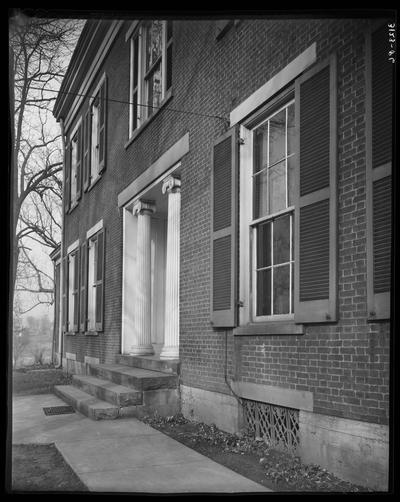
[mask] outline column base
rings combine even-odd
[[[160,355],[160,359],[170,359],[168,360],[175,359],[173,360],[179,359],[179,347],[173,346],[164,346],[161,351]]]
[[[130,347],[132,348],[129,351],[129,355],[139,356],[142,355],[152,355],[154,354],[154,350],[152,345],[149,345],[145,346]]]

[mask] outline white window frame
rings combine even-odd
[[[68,286],[67,290],[68,300],[68,308],[66,313],[65,313],[67,321],[66,324],[66,333],[72,333],[74,314],[74,306],[73,283],[75,275],[76,257],[79,247],[79,239],[71,244],[67,249],[67,256],[68,278]],[[72,282],[71,279],[71,275],[70,260],[72,256],[74,258],[73,265]],[[70,318],[70,312],[72,312],[72,318]],[[71,304],[72,302],[72,311],[71,308]],[[73,301],[71,302],[71,297]],[[79,288],[78,293],[79,295]]]
[[[90,145],[90,157],[89,174],[88,172],[89,180],[89,189],[101,176],[99,173],[99,168],[100,164],[99,159],[100,142],[99,127],[100,123],[99,118],[98,105],[97,108],[97,130],[95,135],[93,129],[94,125],[93,118],[93,107],[95,103],[99,100],[101,86],[106,78],[105,74],[103,74],[96,87],[94,91],[92,96],[89,101],[89,108],[91,117],[90,124],[90,133],[89,137]],[[96,139],[96,144],[94,144],[93,139],[94,135]],[[102,106],[106,106],[105,104]]]
[[[73,169],[73,153],[75,149],[76,157],[78,154],[78,149],[77,147],[78,139],[77,135],[79,127],[82,126],[82,118],[80,117],[71,133],[70,138],[70,156],[70,174],[69,180],[70,196],[70,210],[74,208],[78,204],[78,200],[77,196],[78,192],[77,165],[78,156],[75,160],[75,168],[74,172],[75,184],[75,190],[74,195],[72,189]],[[81,166],[81,183],[82,181],[83,170],[82,159],[83,139],[81,134],[80,140]]]
[[[239,325],[245,325],[251,323],[262,323],[280,321],[294,321],[294,313],[257,316],[256,311],[257,300],[256,293],[256,256],[257,244],[256,239],[257,225],[265,221],[270,221],[286,214],[291,214],[290,235],[290,264],[293,260],[293,272],[291,266],[289,279],[290,283],[289,302],[290,308],[294,308],[292,301],[292,276],[294,272],[295,262],[292,249],[294,248],[292,240],[294,225],[294,204],[281,210],[258,218],[253,218],[253,177],[254,143],[253,138],[255,130],[281,110],[286,108],[295,101],[293,94],[289,93],[287,97],[282,97],[281,104],[268,113],[268,107],[261,120],[250,119],[244,124],[240,126],[240,136],[243,140],[240,150],[240,165],[244,167],[240,171],[240,230],[241,234],[240,247],[240,274],[239,287],[240,301],[242,306],[239,310]],[[274,283],[271,279],[271,289]],[[273,244],[273,238],[271,234],[271,241]],[[272,263],[271,268],[276,268]],[[274,300],[271,294],[271,302]]]
[[[146,55],[147,25],[153,21],[160,21],[158,20],[147,20],[141,23],[132,24],[127,34],[126,38],[130,45],[130,69],[129,73],[130,77],[129,84],[129,139],[131,139],[140,128],[157,113],[158,109],[162,106],[164,101],[168,97],[166,88],[167,80],[166,67],[167,49],[172,42],[172,38],[167,44],[167,21],[162,19],[162,38],[161,61],[161,76],[162,80],[161,89],[161,95],[159,108],[150,110],[147,106],[147,92],[146,77],[152,73],[151,67],[146,73]],[[138,71],[136,94],[137,92],[137,112],[136,110],[137,123],[133,125],[134,115],[134,107],[133,100],[135,92],[133,88],[134,67],[136,63],[138,66],[137,73]],[[134,58],[134,41],[138,37],[138,61],[136,62]]]
[[[86,237],[87,241],[87,287],[86,291],[87,297],[87,332],[92,332],[96,331],[96,285],[95,287],[97,266],[96,259],[96,249],[94,245],[94,242],[98,233],[103,229],[103,219],[101,219],[87,231]],[[93,319],[90,318],[90,298],[93,302],[92,307]],[[90,249],[93,248],[93,262],[90,264]],[[92,274],[92,285],[90,285],[90,277]],[[89,288],[91,291],[91,295],[89,295]],[[90,273],[91,267],[92,269],[92,273]]]

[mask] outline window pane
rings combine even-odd
[[[274,264],[284,263],[290,261],[290,215],[287,214],[274,220],[273,225],[273,258]]]
[[[94,257],[95,253],[95,249],[93,241],[89,241],[88,267],[88,293],[87,291],[88,299],[88,330],[94,330],[94,310],[95,288],[95,280],[94,276],[95,264],[95,259]]]
[[[157,20],[150,22],[147,29],[146,52],[146,69],[149,69],[161,54],[162,50],[162,21]]]
[[[284,265],[286,266],[274,267],[273,302],[274,314],[285,314],[289,313],[289,287],[290,275],[289,277],[290,269],[290,265]]]
[[[288,114],[287,123],[287,155],[289,155],[295,152],[295,117],[294,112],[295,114],[295,107],[293,102],[288,108],[287,110]]]
[[[71,172],[70,176],[71,190],[71,200],[73,203],[76,199],[77,185],[77,178],[76,180],[77,172],[77,144],[76,139],[74,139],[71,144]]]
[[[271,265],[271,223],[267,222],[259,225],[257,229],[257,269],[261,268],[266,267]]]
[[[134,40],[133,45],[133,88],[136,88],[138,81],[138,48],[139,40],[137,36]]]
[[[284,158],[285,156],[285,133],[286,111],[287,110],[283,109],[269,120],[270,124],[269,131],[269,166]]]
[[[167,21],[167,41],[172,37],[173,29],[173,22],[171,21]]]
[[[289,158],[288,157],[287,161],[288,191],[288,206],[290,206],[294,205],[295,189],[295,172],[296,156],[293,156]]]
[[[268,214],[267,201],[267,182],[268,172],[264,171],[254,177],[254,199],[253,206],[254,218],[258,218],[264,216]]]
[[[98,142],[98,130],[99,120],[98,122],[99,117],[98,101],[96,100],[92,106],[92,132],[91,143],[92,147],[91,156],[91,178],[93,179],[97,176],[98,168],[98,162],[99,164],[98,157],[99,153]]]
[[[150,108],[152,107],[159,107],[161,100],[162,89],[161,68],[161,63],[157,68],[151,75],[148,80],[148,105],[151,106],[148,110],[148,116],[152,115],[157,108]]]
[[[285,169],[286,171],[285,161],[283,161],[268,170],[269,174],[269,213],[271,214],[286,208],[286,176]]]
[[[256,129],[254,136],[254,168],[253,172],[256,173],[267,167],[268,151],[268,123],[266,123]]]
[[[257,316],[266,315],[271,315],[271,269],[268,269],[257,272],[257,303],[256,314]]]

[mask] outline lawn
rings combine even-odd
[[[61,368],[58,369],[51,365],[37,365],[18,369],[14,369],[12,375],[12,387],[13,395],[22,395],[35,394],[52,393],[53,391],[54,385],[70,384],[70,377],[63,373]]]
[[[86,487],[64,459],[57,449],[54,444],[31,444],[27,445],[12,445],[12,492],[27,492],[38,491],[42,492],[65,491],[83,492],[88,491]]]

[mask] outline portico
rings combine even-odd
[[[179,259],[180,237],[180,178],[178,169],[159,180],[150,188],[123,208],[124,244],[122,326],[122,354],[138,356],[157,355],[160,359],[173,360],[179,358]]]

